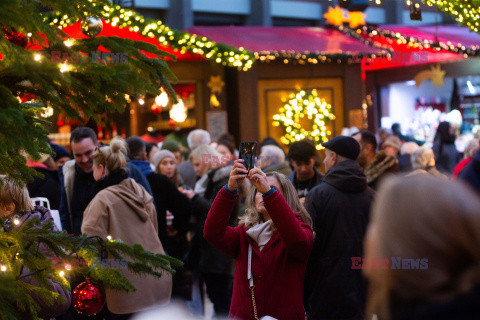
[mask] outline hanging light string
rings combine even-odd
[[[464,55],[464,57],[475,57],[480,56],[480,45],[474,46],[467,46],[460,43],[455,44],[450,41],[445,42],[441,41],[437,42],[433,40],[422,39],[415,37],[402,35],[401,33],[392,31],[369,25],[367,25],[360,28],[352,29],[346,26],[341,26],[337,29],[368,45],[372,45],[381,48],[385,48],[390,47],[388,43],[381,43],[373,39],[380,37],[394,42],[399,45],[403,44],[413,48],[424,49],[431,49],[437,51],[443,50],[458,54]]]
[[[234,67],[246,71],[251,68],[254,62],[253,54],[247,50],[241,47],[237,48],[213,41],[205,37],[172,29],[162,23],[161,21],[143,17],[132,10],[122,8],[119,6],[110,6],[104,5],[101,18],[114,27],[126,28],[130,31],[138,33],[145,37],[157,39],[159,43],[166,47],[170,46],[174,51],[184,55],[187,52],[198,54],[225,66]],[[45,21],[62,29],[76,22],[67,15],[62,15],[57,12],[46,16]]]

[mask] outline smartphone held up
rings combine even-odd
[[[248,172],[255,167],[255,159],[257,146],[257,142],[253,141],[254,142],[241,142],[239,148],[239,159],[243,159],[243,164],[246,168]]]

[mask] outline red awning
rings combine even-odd
[[[439,50],[430,48],[425,48],[413,47],[382,36],[379,34],[362,37],[374,42],[375,44],[390,48],[393,52],[393,57],[391,61],[384,58],[379,58],[368,63],[364,61],[362,63],[362,70],[370,71],[415,65],[459,61],[466,59],[465,55],[445,50]],[[480,42],[480,35],[470,32],[468,28],[452,26],[412,26],[386,25],[384,26],[379,26],[378,30],[387,30],[398,34],[407,39],[411,38],[429,42],[438,41],[452,47],[462,46],[465,49],[478,49]]]
[[[400,33],[405,36],[417,38],[430,41],[436,41],[435,35],[437,35],[437,40],[449,44],[449,42],[455,45],[460,44],[466,47],[473,47],[480,48],[480,34],[470,31],[467,27],[449,26],[411,26],[385,25],[380,28]]]
[[[140,33],[128,30],[128,28],[123,28],[115,27],[107,23],[103,19],[103,28],[98,37],[104,36],[107,37],[112,37],[114,36],[122,38],[127,38],[136,41],[142,41],[150,43],[155,45],[161,50],[174,54],[177,58],[177,60],[197,60],[201,61],[206,60],[203,56],[187,52],[183,54],[178,50],[173,50],[172,48],[163,46],[156,38],[144,37]],[[71,37],[76,39],[80,39],[87,38],[83,33],[81,29],[81,24],[82,23],[78,22],[74,24],[63,28],[62,30]],[[146,55],[150,57],[154,56],[150,54]]]
[[[371,47],[334,29],[319,27],[267,27],[233,26],[210,26],[208,27],[192,27],[187,30],[190,33],[205,36],[217,42],[220,42],[237,47],[242,47],[253,52],[260,52],[288,51],[299,53],[306,53],[339,54],[346,53],[355,55],[368,54],[380,54],[382,49]]]

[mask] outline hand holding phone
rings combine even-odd
[[[243,159],[243,164],[247,170],[248,172],[255,167],[255,159],[256,153],[257,143],[258,142],[254,141],[252,142],[241,142],[239,148],[239,159]]]

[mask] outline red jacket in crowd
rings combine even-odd
[[[236,319],[247,320],[254,320],[254,315],[252,298],[247,277],[248,251],[249,243],[253,247],[252,260],[252,271],[255,288],[255,295],[258,318],[268,315],[281,320],[306,319],[302,300],[305,271],[313,241],[313,231],[307,224],[302,222],[298,214],[294,214],[280,192],[276,191],[264,198],[264,205],[277,230],[260,253],[257,243],[247,235],[245,226],[228,227],[227,223],[238,196],[222,188],[216,197],[206,219],[204,230],[204,236],[215,248],[236,259],[233,293],[229,316]]]
[[[452,180],[456,180],[458,175],[473,159],[473,157],[469,157],[469,158],[464,159],[458,163],[454,169],[453,175],[452,176]]]

